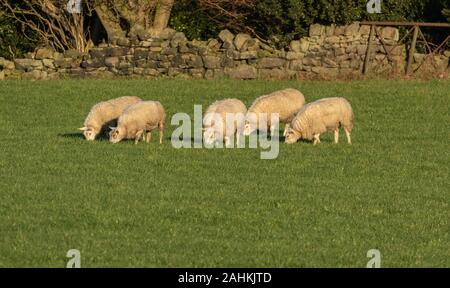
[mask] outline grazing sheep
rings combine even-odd
[[[245,104],[241,101],[237,99],[223,99],[225,100],[216,101],[207,108],[203,121],[204,126],[203,138],[206,144],[210,145],[217,141],[225,141],[225,145],[229,147],[231,137],[236,133],[236,143],[239,143],[241,135],[243,131],[245,119],[245,115],[247,111]]]
[[[285,135],[290,123],[295,115],[304,104],[305,100],[304,95],[296,89],[289,88],[284,90],[276,91],[268,95],[264,95],[256,99],[248,110],[244,131],[244,135],[250,135],[255,130],[267,131],[267,128],[272,136],[274,132],[274,126],[271,122],[271,115],[274,113],[279,113],[279,122],[286,124],[285,125],[285,129],[283,135]],[[260,115],[266,114],[267,123],[267,127],[258,127]]]
[[[163,132],[165,125],[166,114],[163,106],[157,101],[141,101],[128,107],[119,118],[117,127],[111,127],[110,136],[110,142],[116,143],[124,139],[134,139],[136,144],[138,143],[141,137],[148,143],[151,141],[151,131],[159,127],[160,143],[162,145],[163,137]]]
[[[98,134],[107,130],[108,126],[115,125],[116,120],[129,105],[139,102],[141,99],[135,96],[124,96],[117,98],[106,101],[100,102],[93,106],[90,111],[84,122],[84,127],[78,129],[82,131],[84,136],[85,136],[86,140],[90,141],[94,140]]]
[[[314,145],[320,142],[320,134],[329,131],[334,133],[334,142],[338,144],[339,131],[339,127],[343,127],[349,144],[351,143],[350,133],[353,127],[353,111],[351,105],[345,98],[334,97],[332,98],[326,98],[307,104],[301,108],[291,123],[291,127],[288,131],[285,139],[285,143],[290,144],[294,143],[301,138],[309,140],[314,140]]]

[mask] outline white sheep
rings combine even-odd
[[[271,115],[278,112],[279,122],[284,123],[285,127],[283,135],[285,135],[291,121],[299,110],[305,103],[304,95],[296,89],[289,88],[284,90],[276,91],[268,95],[264,95],[256,99],[248,110],[244,131],[244,135],[249,135],[256,130],[267,131],[267,128],[272,136],[275,133],[274,128],[275,128],[274,123],[271,123]],[[263,115],[266,117],[267,127],[259,127],[260,120]]]
[[[225,141],[225,145],[229,147],[232,135],[236,135],[236,143],[239,143],[243,130],[245,121],[245,115],[247,111],[245,104],[241,101],[237,99],[223,99],[225,100],[216,101],[207,108],[203,121],[203,138],[206,144],[210,145],[217,141]]]
[[[138,143],[141,137],[148,143],[151,139],[151,131],[159,127],[160,145],[163,141],[163,135],[166,118],[166,114],[164,108],[160,102],[156,101],[141,101],[128,107],[119,118],[118,121],[117,127],[111,127],[110,136],[110,142],[116,143],[124,139],[134,139],[136,144]]]
[[[285,143],[290,144],[294,143],[301,138],[309,140],[314,140],[314,145],[320,142],[320,134],[328,131],[330,132],[334,132],[334,142],[338,144],[339,132],[339,128],[343,127],[347,138],[348,144],[351,144],[351,139],[350,134],[353,127],[353,111],[351,105],[345,98],[334,97],[321,99],[303,106],[292,121],[291,126],[288,130],[285,139]]]
[[[108,126],[115,125],[117,119],[129,105],[142,101],[139,97],[133,96],[123,96],[118,98],[117,98],[106,101],[100,102],[92,107],[84,122],[84,126],[78,129],[82,131],[85,138],[89,141],[95,140],[98,134],[107,130]]]

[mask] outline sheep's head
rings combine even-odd
[[[248,136],[256,130],[257,130],[258,117],[257,116],[255,113],[248,113],[246,117],[243,133],[246,136]]]
[[[95,140],[96,136],[98,132],[93,128],[91,127],[85,127],[87,126],[81,128],[77,128],[81,131],[83,131],[83,134],[86,140],[91,141]]]
[[[287,129],[285,137],[285,143],[290,144],[296,143],[301,137],[301,133],[291,128],[290,128],[288,129]]]
[[[216,131],[215,130],[213,127],[203,128],[203,140],[206,145],[210,145],[214,144],[214,143],[217,139]]]
[[[248,136],[256,130],[256,127],[250,123],[248,122],[246,122],[244,127],[243,134],[246,136]]]
[[[206,145],[211,145],[213,144],[220,139],[220,136],[218,132],[223,130],[224,120],[226,119],[222,119],[222,115],[218,113],[210,112],[205,115],[203,119],[203,123],[204,127],[202,130],[203,130],[203,140]]]
[[[122,131],[124,130],[117,127],[110,127],[111,131],[109,133],[109,141],[112,143],[117,143],[121,141],[124,137],[125,131]]]

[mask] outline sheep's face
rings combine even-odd
[[[116,128],[111,127],[111,131],[109,133],[109,141],[112,143],[116,143],[122,140],[124,138],[123,134],[125,133],[121,130],[122,129]]]
[[[217,140],[217,136],[215,130],[216,129],[209,127],[211,128],[205,128],[203,134],[203,139],[205,143],[205,144],[210,145],[215,144],[213,143]]]
[[[292,144],[297,142],[301,137],[301,133],[296,131],[291,128],[290,128],[288,129],[287,129],[285,137],[285,143],[288,144]]]
[[[244,126],[243,134],[246,136],[248,136],[256,130],[257,130],[258,124],[257,126],[258,121],[258,117],[257,114],[250,112],[248,113],[247,113]]]
[[[79,130],[83,131],[83,134],[86,140],[91,141],[95,140],[97,134],[95,130],[93,128],[89,127],[81,127],[83,128],[79,128]]]
[[[256,125],[251,124],[253,123],[247,122],[246,122],[244,127],[243,134],[246,136],[248,136],[256,130]]]

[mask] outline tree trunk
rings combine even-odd
[[[155,35],[159,35],[165,28],[167,28],[169,21],[172,7],[174,3],[174,0],[159,0],[156,8],[154,22],[153,20],[153,25],[152,29],[155,34]]]
[[[129,35],[132,36],[148,34],[151,24],[150,17],[151,12],[154,11],[156,4],[156,0],[134,0],[137,2],[128,1],[133,4],[127,6],[121,14],[126,18],[130,26]]]
[[[119,37],[130,36],[140,36],[140,38],[146,34],[153,36],[157,36],[167,27],[169,20],[172,7],[175,0],[124,0],[120,1],[104,2],[96,6],[95,10],[108,35],[108,41],[114,43]],[[121,26],[121,22],[126,23],[126,30]],[[154,19],[150,19],[152,15],[154,15]]]
[[[119,20],[114,13],[115,12],[111,10],[105,5],[107,4],[102,4],[95,7],[95,12],[96,10],[97,15],[106,31],[108,37],[108,41],[110,42],[114,42],[120,37],[126,36],[126,32],[122,30]]]

